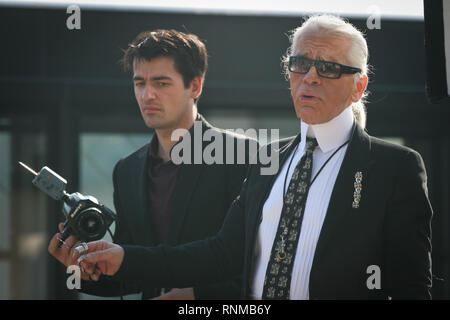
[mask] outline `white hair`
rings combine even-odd
[[[290,56],[294,54],[297,43],[300,38],[305,35],[330,35],[343,37],[350,40],[351,46],[347,59],[349,65],[359,68],[363,71],[355,74],[355,84],[363,77],[367,77],[370,70],[368,63],[368,48],[367,43],[362,32],[360,31],[350,23],[339,17],[331,15],[321,14],[323,15],[314,15],[310,17],[299,27],[291,31],[289,38],[291,45],[288,49],[286,54],[283,58],[284,70],[285,75],[289,78],[288,62]],[[352,104],[352,109],[357,123],[363,128],[365,128],[367,119],[366,112],[365,103],[368,92],[364,92],[360,100]]]

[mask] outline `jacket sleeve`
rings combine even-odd
[[[431,227],[432,209],[428,199],[427,178],[423,161],[419,154],[411,150],[399,166],[394,192],[387,206],[385,241],[386,259],[386,293],[394,299],[431,299],[430,291],[432,283],[431,260]]]
[[[179,288],[200,286],[211,283],[230,279],[241,274],[243,265],[245,238],[245,202],[247,190],[247,182],[250,176],[245,179],[239,196],[235,199],[227,213],[222,227],[218,234],[205,240],[201,240],[174,247],[163,245],[155,247],[131,246],[123,246],[125,252],[124,259],[120,268],[113,278],[131,284],[140,283],[144,286],[161,287],[174,287]]]
[[[228,281],[206,285],[194,288],[195,299],[219,299],[223,300],[240,299],[242,277],[239,275]],[[238,165],[228,166],[227,170],[228,172],[227,177],[227,190],[229,202],[232,203],[239,193],[248,170],[249,166],[244,164]],[[248,155],[247,157],[246,162],[248,164]]]

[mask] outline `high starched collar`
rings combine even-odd
[[[351,105],[345,109],[337,116],[331,120],[325,123],[313,125],[309,125],[301,120],[301,141],[300,143],[301,149],[304,148],[305,140],[305,136],[317,138],[318,145],[322,152],[326,153],[338,147],[344,143],[350,138],[354,121],[354,117]]]

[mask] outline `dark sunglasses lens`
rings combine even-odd
[[[303,74],[308,72],[312,64],[312,61],[308,59],[296,57],[292,57],[290,61],[290,68],[289,68],[291,72],[301,73]]]
[[[320,61],[316,63],[316,65],[317,71],[320,76],[328,78],[338,78],[340,75],[340,65],[330,62]]]
[[[339,78],[341,73],[341,69],[340,65],[332,62],[322,61],[315,61],[315,65],[317,72],[321,77],[330,78]],[[314,61],[306,58],[298,57],[290,57],[289,70],[296,73],[306,74],[310,69],[314,63]]]

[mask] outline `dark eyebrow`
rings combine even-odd
[[[172,80],[172,78],[171,77],[162,75],[163,76],[159,76],[153,77],[150,79],[154,81],[167,80]]]
[[[151,78],[151,80],[155,81],[166,80],[172,80],[172,78],[168,76],[160,75],[162,76],[156,76]],[[133,79],[133,81],[140,81],[144,80],[144,78],[140,76],[134,76]]]

